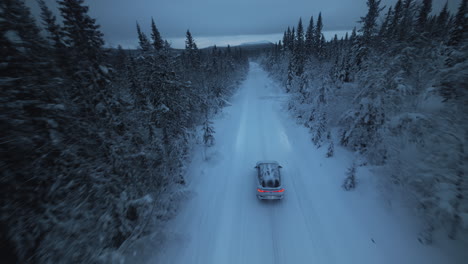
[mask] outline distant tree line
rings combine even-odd
[[[339,39],[336,35],[332,40],[326,41],[322,33],[323,25],[321,14],[315,24],[312,17],[305,33],[300,19],[296,28],[287,29],[282,40],[263,58],[263,64],[284,86],[293,96],[288,106],[311,132],[311,139],[317,147],[328,146],[327,157],[333,156],[334,141],[356,153],[366,161],[354,163],[343,184],[346,189],[353,189],[359,181],[355,179],[355,166],[372,165],[383,184],[395,194],[399,193],[415,207],[425,221],[419,240],[423,243],[430,243],[436,230],[441,230],[453,239],[467,235],[468,209],[467,153],[468,125],[467,0],[461,0],[456,14],[451,14],[446,4],[438,14],[432,13],[432,0],[398,0],[395,5],[385,9],[378,0],[367,0],[368,12],[360,21],[361,27]]]
[[[37,24],[22,0],[1,0],[0,8],[0,128],[2,132],[0,143],[0,249],[3,263],[85,263],[108,262],[115,252],[123,249],[136,239],[157,228],[158,224],[172,216],[185,184],[184,171],[200,129],[224,105],[246,73],[248,66],[246,57],[237,49],[199,51],[189,31],[185,48],[182,52],[173,49],[161,36],[153,20],[150,38],[137,26],[139,49],[135,51],[104,49],[103,35],[83,0],[58,0],[61,17],[60,23],[42,0],[37,0],[41,8],[42,27]]]

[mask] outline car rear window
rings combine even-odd
[[[259,167],[259,176],[263,187],[271,188],[275,188],[280,186],[280,182],[279,169],[277,164],[260,164]]]
[[[275,179],[277,180],[268,180],[263,182],[263,187],[271,188],[275,188],[280,186],[279,181],[280,180]]]

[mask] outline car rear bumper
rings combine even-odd
[[[279,194],[257,194],[257,198],[263,200],[274,200],[283,199],[284,194],[277,195]]]

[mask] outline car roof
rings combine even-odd
[[[270,180],[274,180],[279,179],[279,171],[278,164],[276,163],[261,163],[259,167],[259,175],[262,180],[266,181]]]
[[[257,165],[266,164],[275,164],[279,166],[278,162],[270,160],[265,160],[261,161],[258,161],[256,165],[259,166]]]

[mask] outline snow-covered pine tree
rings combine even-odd
[[[285,45],[290,52],[292,49],[293,43],[293,39],[291,37],[292,32],[291,31],[290,27],[288,27],[286,31],[286,40],[284,41]]]
[[[47,32],[47,36],[49,40],[52,44],[56,58],[56,63],[62,68],[66,67],[66,53],[65,46],[62,39],[62,31],[60,25],[56,22],[56,18],[54,14],[50,10],[45,3],[44,0],[38,0],[39,5],[41,10],[41,17],[43,21],[43,24]]]
[[[160,51],[163,49],[164,45],[163,39],[162,39],[158,29],[157,28],[153,18],[151,20],[151,32],[152,44],[154,48],[154,50],[159,51]]]
[[[285,50],[288,46],[288,40],[289,36],[287,35],[287,31],[285,31],[283,35],[283,39],[282,44],[283,42],[283,47]]]
[[[360,32],[362,32],[361,43],[362,46],[367,48],[373,45],[374,39],[378,32],[378,28],[377,19],[380,13],[383,8],[380,7],[381,0],[367,0],[368,11],[365,17],[361,17],[361,20],[359,21],[362,25]]]
[[[215,132],[213,127],[213,123],[209,120],[207,116],[206,115],[203,125],[203,142],[206,147],[210,147],[214,145],[214,134]]]
[[[318,17],[314,32],[314,44],[316,56],[321,52],[321,37],[323,28],[323,24],[321,12],[320,12]]]
[[[110,106],[107,100],[109,94],[106,90],[106,85],[108,82],[108,68],[105,64],[105,53],[103,49],[104,42],[102,33],[97,25],[95,20],[88,15],[89,8],[84,5],[84,0],[62,0],[58,2],[60,11],[63,18],[63,23],[62,32],[67,49],[67,55],[72,62],[68,67],[68,75],[74,81],[71,85],[70,94],[73,100],[82,102],[81,110],[83,115],[93,115],[98,114],[104,117],[108,111]],[[87,110],[92,109],[98,111],[93,113]]]
[[[186,33],[185,48],[184,54],[186,61],[186,62],[192,71],[196,71],[200,70],[201,63],[200,58],[200,53],[190,31],[188,29]]]
[[[445,40],[449,32],[449,27],[448,29],[449,24],[450,14],[448,10],[448,0],[437,17],[435,21],[435,23],[433,31],[433,36],[440,40]]]
[[[327,126],[326,121],[327,123],[326,117],[326,113],[322,112],[320,116],[319,116],[315,126],[310,128],[313,132],[312,142],[317,146],[315,147],[319,148],[322,146],[326,132]]]
[[[388,35],[391,36],[392,39],[397,39],[398,34],[399,32],[400,24],[403,14],[403,4],[402,0],[398,0],[396,4],[395,5],[392,20],[389,26],[388,31]]]
[[[419,13],[417,19],[417,26],[420,33],[421,33],[425,32],[428,28],[428,19],[430,14],[432,10],[432,0],[423,0],[423,2],[420,8]]]
[[[303,29],[302,20],[300,19],[298,23],[297,29],[293,54],[293,58],[292,65],[294,68],[294,74],[299,77],[303,75],[302,74],[304,70],[305,57],[304,50],[304,33]],[[302,90],[303,87],[300,87],[299,90]],[[303,86],[302,82],[300,85]]]
[[[354,161],[353,163],[348,169],[346,173],[346,177],[343,183],[343,188],[348,191],[352,190],[356,188],[357,181],[356,180],[356,164]]]
[[[314,30],[315,32],[313,16],[311,16],[309,24],[306,31],[305,38],[305,54],[309,56],[313,54],[314,50]]]
[[[413,33],[415,20],[414,19],[417,15],[416,5],[414,4],[413,0],[404,0],[403,3],[403,13],[402,18],[400,22],[398,36],[398,40],[401,41],[405,41],[409,40],[410,37],[416,35],[414,31]]]
[[[379,34],[378,33],[379,39],[383,42],[388,41],[390,36],[389,35],[389,30],[391,21],[393,14],[393,10],[391,6],[388,9],[387,14],[383,22],[380,27]]]
[[[455,19],[454,24],[450,33],[450,38],[448,44],[448,45],[453,46],[461,46],[466,43],[468,36],[468,19],[467,15],[468,9],[467,4],[468,0],[461,0],[461,2],[456,15]]]
[[[136,25],[138,37],[139,43],[139,48],[144,52],[149,52],[151,49],[151,45],[149,40],[145,33],[141,31],[141,29],[137,21]]]
[[[331,139],[331,134],[329,131],[327,134],[327,139],[329,142],[329,146],[327,150],[326,157],[329,158],[334,156],[334,143],[332,137]]]

